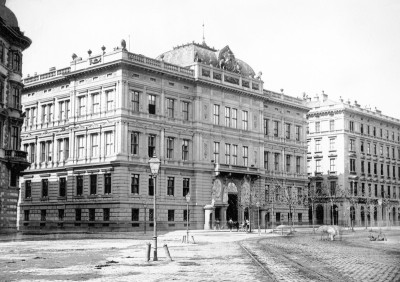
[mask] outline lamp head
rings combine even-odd
[[[160,166],[161,162],[155,155],[155,153],[152,158],[149,161],[150,169],[153,176],[157,176]]]

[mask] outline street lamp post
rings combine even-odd
[[[188,193],[186,194],[187,208],[187,228],[186,243],[189,243],[189,207],[190,197],[190,193]]]
[[[156,189],[157,177],[159,170],[161,161],[154,154],[152,158],[149,160],[149,164],[153,181],[154,186],[154,190],[153,209],[153,220],[154,232],[153,236],[154,246],[154,250],[153,261],[157,261],[158,260],[157,253],[157,222],[156,215],[157,217],[156,208]]]

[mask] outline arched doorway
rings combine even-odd
[[[321,205],[317,205],[316,212],[316,224],[321,225],[323,224],[324,219],[324,215],[323,206]]]
[[[269,212],[265,214],[265,219],[266,227],[269,228],[270,228],[271,221],[270,218],[270,213]]]
[[[331,223],[334,225],[338,225],[338,216],[339,214],[338,207],[337,205],[333,205],[332,207],[331,205],[331,215],[330,213],[331,219]]]
[[[312,225],[313,223],[313,210],[311,206],[309,208],[308,214],[309,224]]]
[[[364,206],[361,206],[360,211],[361,226],[364,226],[365,224],[365,211]]]
[[[237,194],[228,194],[228,205],[229,205],[227,209],[227,220],[233,219],[232,220],[232,221],[237,222],[238,220],[238,198]]]

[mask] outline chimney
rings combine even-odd
[[[322,91],[322,95],[323,101],[327,101],[328,99],[328,95],[323,92],[325,91]]]
[[[49,72],[55,71],[56,69],[56,67],[50,67],[49,70]]]
[[[358,108],[360,108],[360,104],[358,104],[356,100],[354,100],[354,104],[353,105]]]
[[[379,114],[381,114],[381,110],[377,110],[379,109],[376,107],[375,108],[375,112]]]

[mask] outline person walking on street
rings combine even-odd
[[[229,228],[231,233],[233,227],[233,223],[234,224],[231,218],[228,222]]]

